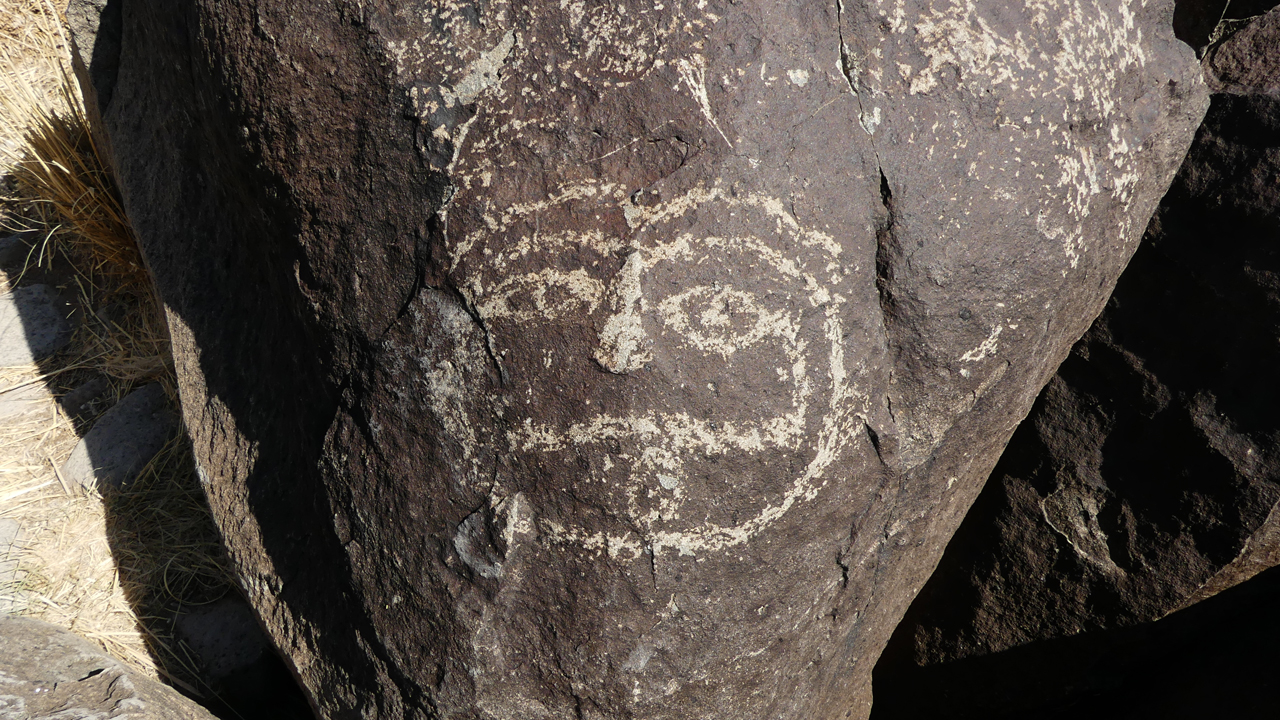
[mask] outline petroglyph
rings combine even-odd
[[[465,76],[452,90],[453,99],[463,104],[475,102],[481,92],[497,84],[499,69],[509,54],[515,42],[515,30],[508,30],[496,46],[467,67]]]
[[[1003,325],[997,325],[991,331],[988,337],[979,345],[963,354],[959,359],[960,362],[974,362],[979,361],[989,356],[995,355],[998,347],[998,339],[1004,327]]]
[[[813,499],[826,481],[828,467],[851,443],[862,442],[861,421],[868,403],[845,368],[841,309],[846,301],[838,288],[847,278],[838,261],[842,248],[828,233],[803,227],[777,198],[748,193],[733,194],[720,187],[698,188],[652,206],[639,206],[612,184],[586,183],[562,187],[545,200],[511,207],[457,244],[451,264],[478,262],[464,291],[486,323],[516,322],[526,334],[570,315],[599,317],[595,361],[613,374],[637,373],[655,359],[695,357],[770,363],[779,411],[764,414],[695,417],[682,406],[636,407],[629,415],[604,412],[564,422],[525,422],[508,433],[507,442],[513,453],[572,454],[587,448],[604,459],[593,482],[616,483],[617,508],[640,532],[588,532],[548,518],[533,519],[542,539],[632,558],[669,549],[688,554],[714,552],[746,542],[802,502]],[[684,517],[684,503],[706,489],[702,474],[708,458],[776,453],[781,451],[807,459],[773,497],[759,498],[751,515],[731,524]],[[599,229],[543,235],[531,219],[585,205],[594,212],[622,214],[631,232],[629,239],[613,237]],[[672,231],[686,217],[707,213],[734,219],[723,235]],[[700,267],[700,281],[673,286],[656,280],[663,272]],[[606,272],[586,258],[615,256],[628,248],[619,269]],[[734,268],[752,272],[752,290],[734,282]],[[566,266],[565,257],[582,257],[583,267]],[[528,388],[528,401],[535,401],[544,388]],[[733,392],[712,382],[711,392]]]
[[[599,351],[595,355],[598,362],[612,372],[621,373],[638,369],[653,357],[640,349],[645,338],[640,311],[640,303],[642,296],[640,281],[645,266],[639,252],[630,254],[620,273],[614,289],[614,304],[615,314],[607,321],[601,334]]]
[[[704,54],[687,50],[701,48],[706,31],[722,19],[701,0],[594,4],[576,0],[560,0],[559,12],[528,15],[528,8],[501,0],[481,6],[450,0],[426,9],[403,6],[375,19],[376,36],[385,48],[400,84],[409,89],[410,99],[430,138],[450,145],[435,165],[450,172],[454,188],[488,187],[504,170],[493,160],[493,149],[528,142],[530,136],[560,128],[567,118],[578,116],[587,108],[581,88],[590,87],[590,96],[619,92],[659,71],[675,76],[685,88],[671,88],[695,102],[713,131],[733,147],[708,97],[706,60]],[[530,49],[538,38],[554,38],[555,52]],[[513,116],[511,102],[518,97],[526,113]],[[478,132],[475,121],[486,115],[491,121]]]
[[[732,148],[733,144],[724,133],[716,119],[708,96],[706,84],[706,68],[705,59],[700,55],[695,54],[688,58],[678,60],[677,65],[681,78],[698,103],[703,114],[724,140],[727,145]],[[800,85],[805,83],[795,80],[793,75],[793,81]]]
[[[124,13],[125,40],[175,28],[201,43],[124,43],[117,92],[146,102],[113,104],[105,116],[129,205],[178,332],[174,348],[211,505],[263,619],[323,713],[516,717],[759,718],[866,717],[875,657],[1041,383],[1108,292],[1195,123],[1195,53],[1178,53],[1161,7],[1123,0],[1029,0],[1030,6],[965,1],[793,4],[675,0],[342,3],[304,18],[281,1],[206,3],[209,13],[142,0],[146,11]],[[280,476],[296,477],[300,503],[242,501]],[[242,378],[204,371],[222,366],[255,369]],[[229,272],[227,258],[254,266],[251,274]],[[320,566],[335,572],[288,574],[287,568]]]
[[[914,37],[928,62],[917,70],[909,63],[894,63],[910,94],[929,94],[945,82],[955,82],[978,97],[998,87],[1032,99],[1043,98],[1048,108],[1061,107],[1060,116],[1052,110],[1008,122],[1009,127],[1033,134],[1039,143],[1043,131],[1061,148],[1056,154],[1057,172],[1043,174],[1045,197],[1055,201],[1041,204],[1036,224],[1045,238],[1060,244],[1069,264],[1062,274],[1078,267],[1084,247],[1085,220],[1093,211],[1093,199],[1106,191],[1122,204],[1130,201],[1139,179],[1134,167],[1141,138],[1131,137],[1131,120],[1119,109],[1118,78],[1147,64],[1143,31],[1135,24],[1135,0],[1113,3],[1094,0],[1034,0],[1027,4],[1031,24],[1011,27],[1006,19],[970,0],[935,3],[912,22],[907,16],[905,0],[881,3],[881,11],[893,33]],[[1095,128],[1111,136],[1103,159],[1079,138],[1081,128]],[[872,76],[876,68],[869,68],[860,80],[875,92],[884,91]],[[1118,233],[1128,237],[1133,221],[1126,213]],[[1065,17],[1065,22],[1047,23],[1049,17]],[[1065,195],[1065,207],[1058,200]]]

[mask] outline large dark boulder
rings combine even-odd
[[[1037,392],[1101,308],[1184,153],[1208,97],[1191,49],[1173,38],[1171,2],[928,3],[631,2],[514,4],[131,0],[120,7],[120,42],[82,41],[85,82],[93,84],[126,203],[169,313],[184,410],[211,505],[253,606],[326,717],[575,718],[835,718],[867,715],[871,666]]]
[[[1280,12],[1272,10],[1256,18],[1212,48],[1205,58],[1206,77],[1213,92],[1243,95],[1280,95],[1280,53],[1275,52],[1280,38]],[[1267,6],[1275,5],[1275,0],[1261,0]]]
[[[1155,620],[1237,584],[1280,562],[1280,381],[1280,244],[1280,67],[1273,60],[1280,43],[1280,11],[1274,11],[1210,51],[1205,60],[1214,86],[1231,91],[1216,95],[1190,152],[1104,312],[1064,362],[1013,439],[940,564],[902,622],[877,672],[902,712],[885,717],[918,717],[924,668],[1084,633],[1074,646],[1100,653],[1119,636],[1106,630]],[[957,664],[948,685],[971,683],[974,664]],[[1050,675],[1080,663],[1065,653],[1057,669],[1027,671]],[[974,717],[985,717],[991,708],[970,708]],[[941,668],[926,676],[944,682]]]

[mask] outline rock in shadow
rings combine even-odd
[[[886,654],[903,653],[924,665],[1009,649],[1024,643],[1153,620],[1210,595],[1280,561],[1280,389],[1273,372],[1280,360],[1275,328],[1280,327],[1280,190],[1280,98],[1217,94],[1197,140],[1105,311],[1060,367],[1009,444],[983,492],[897,630]]]
[[[52,269],[35,265],[29,261],[36,254],[38,237],[36,233],[22,233],[0,238],[0,269],[4,276],[0,298],[0,367],[13,367],[35,364],[43,375],[57,364],[53,360],[71,341],[80,309],[70,273],[64,268]],[[14,391],[0,392],[0,403]],[[25,383],[20,390],[32,386]]]
[[[19,268],[26,263],[32,249],[31,240],[35,234],[30,232],[24,232],[0,237],[0,268],[9,269],[15,267]]]
[[[115,399],[109,379],[102,375],[92,375],[57,399],[61,408],[78,426],[86,426],[113,405]]]
[[[45,358],[65,346],[70,339],[72,327],[68,320],[64,305],[50,286],[43,284],[37,284],[17,288],[0,297],[0,366],[8,367],[29,364]]]
[[[1065,720],[1084,717],[1135,720],[1188,720],[1213,717],[1252,720],[1275,718],[1280,689],[1275,677],[1280,667],[1274,649],[1280,641],[1280,615],[1274,611],[1280,601],[1280,568],[1274,568],[1213,597],[1156,622],[1037,642],[999,653],[924,667],[883,659],[876,669],[873,720],[914,720],[918,718],[1004,720]]]
[[[1177,37],[1195,49],[1198,55],[1203,55],[1210,46],[1229,35],[1251,18],[1264,14],[1276,5],[1275,0],[1174,0],[1173,26]]]
[[[1127,705],[1144,708],[1138,717],[1228,716],[1272,717],[1261,709],[1276,697],[1274,682],[1262,678],[1280,667],[1250,633],[1275,640],[1264,604],[1213,600],[1209,608],[1229,608],[1242,629],[1222,626],[1218,644],[1187,617],[1215,617],[1210,609],[1178,614],[1280,562],[1280,434],[1277,329],[1280,325],[1280,67],[1273,58],[1280,36],[1280,11],[1274,10],[1210,49],[1205,61],[1219,90],[1187,157],[1107,307],[1047,385],[891,640],[876,669],[879,717],[1049,717],[1069,706],[1095,713]],[[1221,673],[1206,658],[1238,655],[1250,660]],[[1184,627],[1199,638],[1182,646],[1167,634]],[[1185,674],[1192,667],[1217,684]],[[1274,588],[1274,570],[1270,580],[1251,586]]]
[[[213,604],[195,608],[176,619],[177,638],[190,650],[203,678],[221,704],[245,718],[309,718],[308,706],[298,692],[280,692],[281,687],[294,685],[294,681],[258,625],[252,610],[240,596],[228,596]]]
[[[300,290],[295,269],[310,275],[306,262],[285,239],[296,236],[286,188],[244,151],[243,137],[228,130],[242,125],[216,97],[225,85],[217,65],[186,65],[180,70],[161,58],[185,57],[193,39],[194,7],[183,3],[159,3],[131,14],[153,41],[122,46],[112,9],[119,1],[79,0],[68,10],[75,61],[90,115],[98,114],[110,130],[117,107],[167,117],[173,96],[198,98],[179,122],[168,125],[147,149],[119,145],[129,140],[127,133],[111,133],[112,150],[147,167],[117,160],[114,170],[124,178],[146,174],[159,198],[134,193],[128,205],[150,267],[165,269],[156,278],[158,294],[166,299],[178,363],[196,361],[205,386],[189,383],[181,388],[195,423],[223,423],[228,437],[244,438],[242,449],[218,457],[226,465],[203,468],[214,475],[244,470],[244,496],[214,495],[221,502],[245,503],[241,517],[270,517],[253,531],[266,554],[243,559],[247,562],[269,562],[279,575],[268,577],[283,606],[290,608],[317,657],[363,658],[372,632],[358,589],[345,582],[345,552],[330,522],[333,512],[319,463],[322,441],[339,405],[322,328],[316,326],[309,299]],[[135,95],[138,86],[117,86],[116,70],[161,62],[176,84],[160,94]],[[182,206],[185,241],[145,244],[145,237],[174,237],[161,231],[155,209]],[[351,663],[352,684],[376,687],[380,668],[372,663]],[[218,167],[217,174],[189,183],[191,167]],[[245,552],[247,540],[230,536],[234,552]],[[274,692],[290,692],[281,681]],[[208,463],[209,448],[199,449]]]
[[[64,478],[85,488],[105,491],[108,486],[117,488],[136,477],[150,460],[162,449],[177,427],[177,418],[162,387],[156,382],[134,390],[99,417],[90,430],[83,436],[62,468]]]
[[[120,585],[152,641],[150,650],[178,686],[190,693],[217,716],[226,720],[304,720],[312,717],[309,706],[279,656],[273,650],[227,572],[227,562],[195,472],[186,435],[176,422],[169,422],[160,450],[142,463],[141,471],[117,484],[99,483],[107,513],[107,536],[119,569]],[[110,446],[105,459],[116,463],[118,446]],[[167,396],[160,392],[164,412],[172,412]],[[148,410],[140,402],[125,408],[135,412]],[[89,445],[90,459],[101,465],[91,452],[97,445]],[[98,422],[109,419],[110,410]],[[112,410],[119,410],[128,397]]]

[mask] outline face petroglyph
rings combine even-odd
[[[447,173],[451,198],[440,210],[444,268],[503,376],[502,398],[469,398],[468,403],[502,405],[498,427],[472,417],[451,434],[467,459],[482,457],[473,444],[511,458],[516,470],[471,473],[495,507],[525,491],[519,477],[550,478],[570,500],[523,496],[519,522],[541,543],[634,559],[667,551],[692,556],[741,547],[832,482],[838,458],[866,453],[867,425],[907,471],[928,461],[958,418],[997,385],[1020,348],[1040,341],[1022,315],[1049,309],[990,245],[1008,235],[1003,254],[1026,259],[1027,277],[1077,270],[1089,224],[1111,215],[1126,236],[1133,217],[1106,207],[1105,194],[1126,211],[1134,181],[1130,160],[1144,142],[1114,86],[1147,63],[1128,2],[1040,2],[1028,29],[964,1],[907,10],[900,1],[829,7],[820,33],[802,19],[770,15],[770,43],[705,4],[580,3],[563,0],[558,12],[536,13],[507,4],[442,3],[432,16],[382,19],[379,32],[412,99],[431,166]],[[979,320],[961,325],[947,306],[961,276],[980,277]],[[895,313],[921,362],[896,376],[885,315]],[[903,304],[891,313],[877,294],[882,251]],[[855,183],[881,203],[858,204]],[[968,115],[954,107],[957,97],[977,103]],[[1050,4],[1071,21],[1055,24]]]
[[[581,718],[797,720],[868,717],[875,661],[1047,377],[1101,309],[1190,143],[1208,100],[1195,56],[1168,27],[1175,0],[881,0],[799,3],[710,0],[389,0],[302,4],[272,0],[130,1],[145,9],[118,14],[120,63],[102,118],[129,211],[164,296],[193,447],[206,474],[210,506],[264,626],[321,713],[327,717]]]
[[[583,452],[593,460],[586,476],[565,472],[577,484],[598,485],[608,514],[626,519],[627,531],[588,531],[551,517],[534,519],[543,539],[632,559],[666,550],[687,554],[716,552],[747,542],[798,504],[813,499],[829,478],[830,464],[858,439],[866,402],[845,364],[841,285],[847,282],[840,246],[829,234],[804,228],[776,198],[715,188],[694,190],[652,206],[637,205],[625,192],[607,184],[584,184],[563,189],[546,201],[511,208],[459,243],[458,249],[482,260],[472,267],[465,293],[501,346],[509,331],[523,338],[557,337],[557,327],[589,317],[595,324],[594,344],[573,360],[582,371],[614,375],[615,396],[556,414],[558,386],[544,377],[528,377],[515,393],[521,404],[541,409],[540,422],[527,417],[507,430],[510,452],[562,459],[568,465]],[[623,215],[630,237],[624,240],[601,230],[539,234],[537,217],[585,213]],[[763,483],[773,491],[709,504],[725,510],[707,512],[708,498],[733,493],[739,481],[758,494]],[[541,351],[546,367],[564,361],[551,343]],[[782,467],[759,462],[759,455],[789,459]],[[673,385],[679,392],[653,392],[656,387]],[[684,510],[694,500],[702,515]],[[764,477],[730,477],[738,471]],[[696,217],[694,232],[681,229]]]
[[[1105,31],[1118,45],[1098,50],[1058,41],[1054,17],[1030,29],[964,2],[936,4],[881,22],[897,2],[727,9],[704,3],[581,3],[565,0],[540,12],[507,4],[440,3],[436,17],[378,21],[416,128],[417,156],[449,186],[429,230],[432,291],[415,300],[388,365],[404,411],[373,429],[413,422],[388,434],[418,453],[404,469],[427,476],[415,489],[444,517],[423,550],[406,530],[406,565],[442,583],[439,606],[464,618],[477,696],[498,717],[548,717],[542,672],[573,656],[593,658],[589,670],[567,679],[574,697],[611,698],[638,717],[665,717],[666,705],[718,709],[734,682],[740,717],[780,717],[769,694],[817,697],[820,686],[849,684],[840,667],[878,652],[876,590],[912,576],[894,569],[899,560],[929,566],[921,541],[955,517],[999,439],[1036,373],[1032,355],[1052,352],[1063,340],[1046,300],[1073,298],[1093,266],[1099,226],[1129,223],[1130,158],[1145,141],[1114,81],[1144,66],[1123,13],[1079,10],[1093,0],[1071,0],[1067,35]],[[998,432],[981,435],[956,419],[994,417]],[[1095,64],[1111,79],[1090,85]]]

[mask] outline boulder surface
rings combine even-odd
[[[1186,150],[1208,100],[1192,49],[1173,38],[1173,2],[1052,0],[1023,8],[992,2],[767,2],[361,3],[130,0],[118,18],[72,11],[88,97],[96,97],[127,207],[168,310],[185,416],[212,508],[255,610],[326,717],[439,718],[841,718],[867,715],[872,664],[1038,391],[1102,306]]]
[[[1119,636],[1101,631],[1151,621],[1231,587],[1280,562],[1280,384],[1274,370],[1280,362],[1280,247],[1280,66],[1258,48],[1280,48],[1280,10],[1271,12],[1206,55],[1212,85],[1230,90],[1216,95],[1191,150],[1104,312],[1072,351],[1017,432],[935,572],[897,630],[878,672],[905,698],[921,692],[916,668],[1009,650],[1023,645],[1083,633],[1103,646]]]

